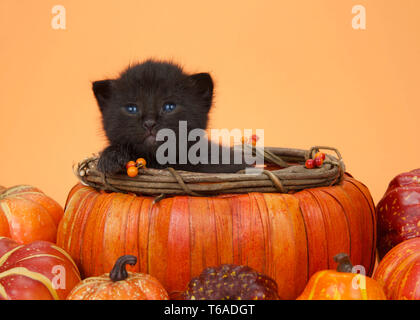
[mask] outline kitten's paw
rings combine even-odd
[[[130,160],[128,155],[122,152],[111,147],[109,147],[103,151],[100,157],[98,162],[97,169],[103,173],[107,174],[111,174],[120,173],[124,171],[126,163]]]

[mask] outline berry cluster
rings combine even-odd
[[[316,156],[312,159],[307,159],[305,163],[305,167],[309,169],[312,169],[316,167],[321,167],[325,159],[325,153],[318,152],[314,155]]]
[[[211,267],[204,269],[200,276],[191,279],[186,290],[183,295],[185,300],[279,300],[277,283],[271,278],[247,266],[242,265],[224,264],[217,267]]]
[[[146,166],[146,160],[143,158],[139,158],[134,162],[135,161],[130,161],[126,163],[127,175],[130,177],[136,177],[138,174],[138,169]]]
[[[241,140],[243,145],[244,144],[247,143],[252,145],[255,146],[256,146],[256,144],[259,139],[259,137],[255,134],[253,135],[249,138],[247,138],[243,136]]]

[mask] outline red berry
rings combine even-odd
[[[136,161],[136,165],[139,167],[143,167],[146,166],[146,160],[143,158],[138,158]]]
[[[307,159],[305,163],[305,167],[309,169],[313,169],[315,166],[315,161],[312,159]]]
[[[321,167],[323,163],[324,160],[323,160],[322,156],[319,156],[315,158],[314,162],[316,167]]]
[[[250,139],[253,146],[254,144],[254,147],[259,139],[259,137],[255,134],[253,135],[252,135]]]
[[[325,160],[326,155],[324,154],[326,153],[318,152],[315,154],[314,160],[315,159],[318,157],[321,157],[323,161],[324,160]]]
[[[127,169],[131,167],[133,167],[137,164],[133,161],[129,161],[128,163],[127,161],[126,168]]]
[[[127,175],[130,177],[136,177],[138,174],[138,168],[134,166],[135,167],[129,167],[127,170]]]

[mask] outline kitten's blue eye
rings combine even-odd
[[[125,106],[125,110],[129,113],[131,114],[135,114],[138,113],[138,109],[136,105],[130,105],[132,104]]]
[[[176,104],[174,103],[165,103],[162,108],[163,112],[167,113],[171,112],[176,108]]]

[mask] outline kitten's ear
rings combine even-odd
[[[213,96],[213,81],[209,73],[199,73],[198,74],[194,74],[190,76],[188,78],[194,89],[197,94],[198,94],[203,98],[211,101]]]
[[[107,103],[107,102],[111,95],[112,85],[113,80],[102,80],[100,81],[96,81],[92,83],[92,89],[101,111],[103,111]]]

